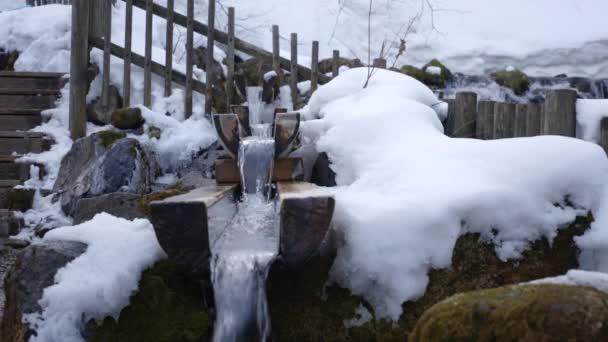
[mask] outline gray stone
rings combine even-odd
[[[18,234],[23,226],[23,220],[19,219],[15,216],[13,212],[5,209],[0,209],[0,238],[6,238],[10,236]]]
[[[311,182],[319,186],[332,187],[337,185],[336,180],[336,176],[335,172],[331,168],[331,163],[327,154],[326,152],[320,153],[314,166],[313,167],[311,178]]]
[[[56,271],[86,251],[86,245],[78,242],[58,241],[52,241],[42,245],[33,245],[26,248],[19,253],[16,261],[8,272],[5,282],[6,305],[2,319],[2,333],[0,340],[5,341],[26,341],[32,333],[30,329],[22,320],[23,315],[41,311],[39,301],[42,297],[44,289],[53,284]]]
[[[201,151],[198,156],[193,159],[187,166],[183,166],[178,172],[178,176],[183,177],[192,172],[198,172],[206,178],[213,178],[215,170],[215,161],[220,157],[225,155],[224,151],[220,149],[218,142],[215,142],[207,148]]]
[[[103,212],[119,217],[131,220],[138,218],[147,218],[140,208],[139,204],[141,196],[133,193],[117,192],[95,197],[78,199],[74,212],[74,224],[80,224],[92,219],[96,215]]]
[[[53,190],[59,194],[62,208],[66,214],[73,215],[77,199],[99,196],[105,194],[117,192],[129,192],[139,194],[144,194],[150,191],[152,183],[159,171],[158,163],[155,154],[139,144],[136,140],[117,137],[116,141],[107,139],[108,132],[100,132],[77,141],[62,161],[58,177]]]
[[[118,90],[115,86],[109,86],[109,102],[107,108],[102,105],[101,97],[97,98],[91,103],[87,107],[87,117],[88,121],[98,125],[107,125],[111,123],[112,113],[118,109],[123,107],[123,100]]]

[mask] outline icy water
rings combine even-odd
[[[262,123],[261,116],[262,106],[260,91],[248,90],[250,109],[250,123],[255,136],[242,138],[239,150],[239,167],[241,174],[243,198],[238,204],[238,210],[232,221],[219,237],[212,247],[213,254],[211,267],[216,309],[216,318],[213,341],[218,342],[247,341],[270,341],[271,327],[267,304],[265,284],[270,266],[277,256],[279,247],[279,226],[274,202],[267,198],[271,176],[270,172],[274,158],[275,143],[270,134],[270,126]]]

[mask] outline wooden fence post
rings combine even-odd
[[[235,34],[235,7],[228,7],[228,49],[227,53],[228,65],[226,85],[227,101],[227,107],[229,110],[232,103],[232,99],[234,90],[233,78],[234,80],[235,62],[234,40]]]
[[[373,60],[373,67],[382,69],[386,69],[387,65],[386,59],[382,58],[377,58]]]
[[[152,81],[151,78],[152,50],[153,11],[152,13],[153,1],[151,0],[146,0],[146,11],[145,34],[145,54],[144,77],[144,85],[143,106],[150,107],[152,102],[151,93],[151,85]]]
[[[601,121],[600,128],[600,145],[608,154],[608,117],[604,117]]]
[[[291,33],[291,63],[290,80],[290,84],[293,106],[293,110],[298,109],[298,101],[299,97],[298,84],[298,64],[297,66],[298,60],[297,56],[298,52],[298,48],[297,46],[298,38],[297,33]]]
[[[166,35],[165,58],[165,75],[164,96],[167,97],[171,96],[172,92],[172,82],[173,60],[173,50],[174,46],[173,42],[174,22],[174,0],[167,0],[167,7],[166,30]]]
[[[339,75],[340,59],[340,52],[339,50],[335,50],[333,51],[332,66],[332,77],[334,78],[338,76]]]
[[[471,138],[475,137],[476,129],[477,105],[477,94],[473,92],[461,92],[456,94],[454,115],[452,137],[461,138]]]
[[[74,0],[72,10],[71,50],[70,65],[70,88],[69,111],[69,125],[71,137],[73,140],[86,136],[86,99],[88,83],[87,73],[89,58],[88,42],[89,14],[89,0]]]
[[[208,0],[208,24],[209,30],[207,36],[207,44],[206,79],[206,91],[205,112],[210,115],[212,111],[213,103],[213,86],[215,82],[215,76],[213,72],[214,56],[214,48],[215,40],[214,42],[215,28],[215,16],[216,0]]]
[[[455,104],[455,100],[451,99],[445,100],[448,104],[448,110],[447,119],[445,120],[444,125],[445,135],[450,136],[450,137],[453,135],[454,131],[454,127],[455,109],[456,105]]]
[[[526,121],[527,121],[526,126],[526,136],[530,137],[537,136],[541,134],[541,115],[542,105],[536,104],[528,104],[527,108]]]
[[[111,44],[112,18],[111,11],[112,13],[112,5],[111,0],[104,0],[103,4],[106,15],[103,19],[104,37],[103,71],[102,78],[102,107],[104,111],[109,111],[109,91],[110,79],[111,57],[111,50],[110,52]]]
[[[123,83],[123,101],[125,108],[130,106],[131,77],[132,42],[133,1],[134,0],[126,0],[126,7],[125,30],[125,49]]]
[[[546,96],[542,126],[542,135],[558,135],[570,137],[576,137],[576,108],[577,92],[572,89],[561,89],[557,90],[549,90]]]
[[[517,104],[516,109],[514,121],[514,137],[523,137],[527,136],[527,104]]]
[[[193,75],[193,41],[194,33],[193,29],[194,15],[194,0],[187,0],[187,19],[186,50],[186,64],[185,97],[185,103],[184,110],[186,119],[187,118],[191,117],[193,110],[193,99],[192,95]]]
[[[311,73],[311,93],[315,92],[318,87],[318,82],[319,76],[318,78],[319,66],[319,42],[317,41],[313,41],[312,44],[312,50]]]
[[[512,138],[514,134],[515,104],[505,103],[497,103],[495,107],[495,113],[494,130],[493,134],[495,139]]]
[[[476,135],[478,139],[489,140],[493,139],[494,123],[494,114],[496,102],[492,101],[479,101],[478,106],[478,112],[476,126]]]

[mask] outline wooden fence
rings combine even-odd
[[[72,3],[72,0],[26,0],[25,2],[27,6],[32,6],[30,7],[52,4],[64,4],[68,5]]]
[[[220,92],[214,88],[212,69],[214,44],[218,43],[225,44],[227,51],[227,94],[232,94],[234,74],[234,55],[236,50],[250,56],[271,59],[274,69],[281,78],[284,69],[289,71],[289,82],[295,106],[297,107],[298,81],[310,78],[312,91],[316,90],[319,84],[327,82],[332,78],[319,72],[319,42],[312,42],[312,62],[310,68],[297,64],[298,45],[296,32],[290,35],[291,46],[291,59],[281,57],[279,53],[280,45],[279,26],[273,26],[273,52],[266,51],[235,36],[235,8],[229,8],[228,33],[215,29],[215,0],[209,0],[207,25],[195,20],[194,15],[194,0],[187,0],[187,15],[174,12],[174,0],[167,0],[167,7],[156,4],[151,0],[123,0],[126,4],[125,41],[124,48],[111,42],[111,0],[71,0],[73,8],[72,15],[72,41],[70,81],[70,129],[72,138],[76,139],[86,135],[86,114],[87,70],[89,59],[89,48],[93,47],[104,50],[102,74],[102,107],[107,108],[109,100],[110,55],[124,60],[124,86],[123,91],[124,105],[128,107],[132,103],[130,94],[131,82],[131,63],[144,69],[144,93],[142,103],[146,106],[151,106],[151,75],[155,74],[165,79],[165,96],[170,96],[173,82],[185,87],[185,100],[184,109],[186,117],[192,116],[192,91],[207,95],[205,112],[211,114],[212,98]],[[193,37],[195,32],[208,37],[206,64],[207,84],[193,78]],[[152,60],[152,25],[154,16],[167,21],[167,37],[165,66]],[[181,73],[173,68],[172,54],[174,25],[179,25],[186,28],[186,73]],[[138,7],[146,12],[145,37],[134,37],[145,40],[145,54],[142,56],[132,51],[132,27],[133,7]],[[339,71],[339,51],[334,51],[332,63],[332,77],[337,76]],[[233,104],[233,96],[227,96],[228,108]]]
[[[463,92],[457,93],[455,99],[447,101],[449,105],[448,116],[446,127],[446,134],[452,137],[461,138],[474,138],[486,140],[520,137],[528,137],[542,135],[557,135],[571,137],[576,137],[576,113],[577,91],[572,89],[556,89],[547,91],[545,101],[539,104],[533,103],[522,104],[506,103],[491,101],[478,101],[476,92]],[[608,117],[601,121],[600,145],[608,152]]]

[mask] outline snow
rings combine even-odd
[[[440,75],[441,73],[441,68],[439,67],[434,66],[430,66],[426,68],[426,73],[433,75]]]
[[[559,284],[575,286],[582,286],[595,288],[596,290],[608,293],[608,274],[599,272],[595,272],[580,270],[570,270],[564,275],[556,277],[542,279],[531,282],[527,284]]]
[[[578,130],[577,135],[581,138],[585,140],[598,143],[600,139],[600,126],[602,118],[608,117],[608,100],[598,100],[578,99],[576,105]]]
[[[592,209],[598,220],[589,234],[607,236],[608,232],[602,224],[606,212],[605,188],[608,177],[608,158],[599,146],[580,140],[554,136],[483,141],[468,139],[453,139],[445,136],[438,116],[441,106],[430,107],[439,102],[427,88],[408,76],[383,70],[378,71],[364,90],[367,68],[347,71],[314,93],[308,107],[302,111],[308,119],[321,118],[306,123],[307,131],[318,137],[317,150],[328,153],[337,176],[335,224],[345,238],[331,272],[332,279],[357,295],[362,295],[374,308],[377,318],[398,318],[401,313],[401,303],[418,298],[424,294],[428,281],[428,269],[448,267],[451,263],[452,251],[458,237],[466,232],[480,233],[483,238],[495,244],[497,255],[503,260],[518,258],[528,247],[530,242],[543,237],[552,240],[558,230]],[[596,246],[596,257],[601,257],[607,251]],[[581,239],[579,243],[582,248],[591,248]],[[566,197],[572,206],[565,206]]]
[[[129,221],[103,213],[96,216],[90,221],[77,226],[59,228],[50,232],[45,236],[44,241],[61,240],[79,241],[87,244],[88,248],[84,253],[58,271],[55,277],[55,284],[45,289],[40,304],[43,309],[42,313],[24,315],[24,320],[37,330],[37,336],[31,337],[30,342],[46,342],[50,341],[77,342],[84,341],[80,333],[85,323],[92,319],[102,319],[108,316],[118,317],[120,310],[128,304],[130,296],[137,290],[140,277],[143,271],[165,256],[156,239],[152,226],[149,221],[141,219]]]

